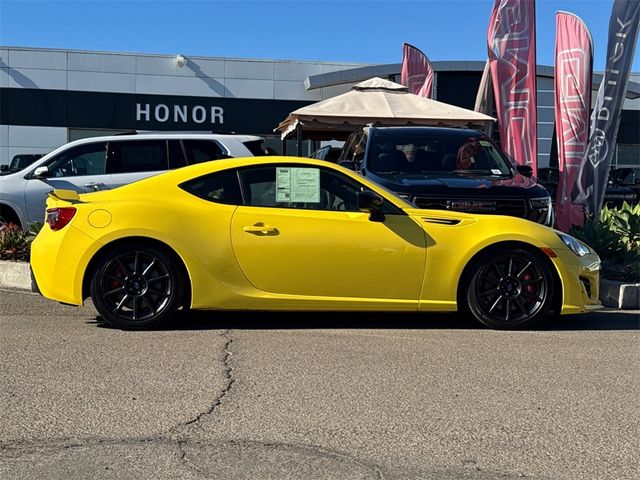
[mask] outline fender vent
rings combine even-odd
[[[456,225],[460,223],[461,221],[457,219],[442,218],[434,217],[422,217],[423,221],[427,223],[431,223],[445,225]]]

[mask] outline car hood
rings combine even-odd
[[[367,176],[395,192],[418,195],[422,194],[429,195],[445,194],[504,195],[547,196],[548,194],[543,187],[530,178],[518,174],[511,177],[494,177],[474,175],[450,174],[418,175],[396,174],[386,174],[368,173]]]

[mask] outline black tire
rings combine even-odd
[[[101,256],[96,263],[90,287],[90,294],[96,308],[104,320],[111,325],[119,328],[131,330],[157,327],[173,318],[177,310],[182,304],[184,296],[184,279],[180,268],[174,255],[158,247],[135,243],[119,245]]]
[[[552,272],[545,258],[526,249],[511,248],[503,251],[491,251],[475,261],[470,271],[469,280],[465,290],[466,307],[475,318],[488,327],[496,329],[509,329],[530,328],[539,322],[550,310],[552,306],[555,282]]]

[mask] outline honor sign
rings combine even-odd
[[[224,124],[224,109],[219,106],[187,105],[170,105],[164,104],[136,103],[136,122],[151,122],[185,124],[191,123],[200,124]]]

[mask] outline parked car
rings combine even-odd
[[[44,154],[16,154],[12,159],[9,165],[0,165],[0,175],[12,173],[19,171],[27,167],[36,161],[44,156]]]
[[[386,187],[421,208],[452,210],[473,213],[500,214],[520,217],[546,225],[553,225],[553,214],[549,193],[531,178],[532,170],[527,166],[514,167],[497,146],[482,132],[470,129],[435,127],[366,127],[353,133],[346,142],[339,157],[339,163],[362,174]]]
[[[481,322],[493,328],[525,328],[533,325],[549,312],[560,314],[578,313],[601,307],[598,298],[599,257],[575,238],[536,223],[513,217],[419,209],[367,178],[328,162],[294,157],[256,157],[249,159],[229,159],[186,167],[109,191],[78,195],[75,191],[55,190],[47,200],[47,222],[32,244],[31,263],[37,286],[44,297],[79,306],[89,295],[103,319],[116,327],[135,329],[154,326],[173,317],[180,306],[195,309],[383,311],[468,311]]]
[[[618,167],[610,170],[604,197],[604,204],[610,207],[621,207],[624,202],[634,205],[640,202],[640,168],[626,167]]]
[[[610,170],[603,200],[603,204],[611,208],[621,207],[624,202],[634,205],[640,201],[640,168],[626,167],[612,167]],[[538,182],[546,188],[549,192],[555,205],[555,203],[560,173],[557,167],[538,168]]]
[[[47,193],[55,189],[68,189],[82,193],[113,188],[171,169],[220,158],[253,156],[247,144],[254,150],[263,139],[255,136],[207,134],[129,134],[112,136],[95,137],[74,141],[62,146],[30,165],[27,169],[0,176],[0,224],[15,223],[26,229],[32,222],[44,220],[44,210]]]

